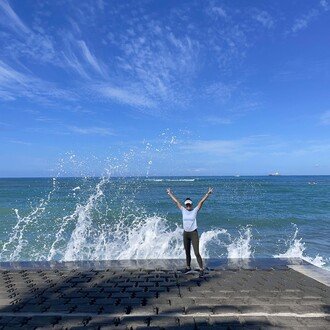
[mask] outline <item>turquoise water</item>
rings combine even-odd
[[[215,191],[205,203],[198,216],[198,225],[201,238],[201,249],[203,257],[272,257],[276,256],[301,257],[319,266],[330,268],[330,176],[291,176],[263,177],[188,177],[130,178],[58,178],[0,179],[0,255],[1,261],[14,260],[54,260],[165,258],[184,258],[180,212],[166,194],[166,188],[170,187],[178,198],[183,201],[187,196],[197,203],[210,185]]]

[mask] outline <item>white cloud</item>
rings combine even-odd
[[[115,133],[111,129],[104,127],[95,127],[97,126],[88,127],[68,126],[68,130],[72,132],[73,133],[84,135],[91,135],[108,136],[115,135]]]
[[[329,1],[325,0],[321,0],[320,3],[321,7],[325,10],[326,10],[326,11],[330,9],[330,6]]]
[[[291,28],[291,32],[295,33],[308,27],[309,24],[323,13],[328,11],[330,8],[329,2],[326,0],[321,0],[318,7],[310,9],[309,12],[308,12],[295,20],[293,25]]]
[[[300,30],[304,29],[309,25],[311,21],[319,15],[319,10],[315,9],[312,9],[306,14],[301,17],[296,19],[291,29],[293,33],[294,33]]]
[[[107,76],[106,75],[105,71],[101,68],[101,65],[96,58],[91,52],[89,48],[87,46],[85,42],[85,41],[82,40],[77,42],[82,51],[83,55],[85,59],[95,70],[96,71],[103,76]]]
[[[253,16],[253,18],[263,25],[264,27],[268,28],[272,28],[274,25],[274,20],[271,15],[267,12],[263,10],[255,10]]]
[[[69,66],[72,69],[82,77],[86,79],[91,79],[91,78],[82,65],[75,54],[70,50],[72,49],[66,49],[66,51],[64,52],[62,52],[62,54],[64,61],[68,67]]]
[[[226,18],[225,17],[227,16],[226,12],[222,7],[218,6],[214,6],[210,8],[211,12],[212,12],[218,16]]]
[[[213,83],[205,87],[204,91],[206,96],[209,98],[215,99],[223,103],[229,100],[236,89],[236,86],[235,86],[231,84],[226,84],[222,82],[218,81],[220,82]]]
[[[20,98],[25,97],[39,101],[50,102],[50,98],[59,98],[69,100],[73,100],[75,97],[72,92],[60,89],[48,82],[46,82],[30,74],[17,71],[7,64],[0,60],[0,98],[6,101],[11,101]]]
[[[222,6],[193,4],[203,19],[194,21],[190,18],[191,11],[179,4],[169,8],[169,15],[165,17],[148,14],[144,6],[137,4],[135,10],[126,10],[131,6],[121,2],[110,7],[106,3],[99,5],[94,1],[77,7],[67,3],[66,24],[56,26],[47,21],[42,10],[33,12],[31,27],[26,36],[13,38],[8,36],[5,43],[6,56],[24,63],[24,59],[37,61],[44,65],[49,65],[51,71],[55,65],[58,72],[54,77],[64,74],[68,79],[66,86],[80,99],[85,99],[86,91],[97,90],[99,98],[106,102],[111,100],[137,108],[154,109],[149,113],[173,111],[186,108],[195,101],[204,98],[213,102],[227,102],[231,97],[231,86],[223,84],[220,78],[204,90],[196,80],[204,66],[218,65],[218,69],[230,76],[250,46],[249,37],[253,28],[246,29],[252,19],[250,15],[243,16],[236,10]],[[25,91],[20,83],[16,90],[23,93],[14,93],[13,83],[9,89],[0,85],[0,97],[7,101],[15,99],[18,95],[32,97],[48,95],[40,80],[33,78],[33,84],[29,78],[28,87]],[[265,28],[270,27],[272,23],[270,15],[261,10],[256,17]],[[56,97],[65,92],[54,88],[54,84],[50,83],[52,97]],[[106,13],[108,23],[99,29],[98,20]],[[12,16],[19,22],[19,18],[6,2],[2,2],[7,4],[12,12]],[[108,54],[108,58],[102,58],[101,52]],[[33,69],[25,76],[33,76]],[[209,20],[213,20],[212,25],[204,22]],[[103,47],[107,47],[107,52],[103,52]],[[94,34],[99,37],[93,39]]]
[[[120,103],[127,104],[133,106],[150,108],[155,106],[154,102],[146,97],[142,94],[135,94],[137,93],[131,90],[115,87],[107,85],[102,85],[104,86],[97,86],[96,89],[100,95],[101,94],[104,97],[115,101]]]
[[[0,17],[0,22],[2,22],[2,24],[5,24],[13,29],[17,32],[20,33],[20,32],[29,33],[30,31],[29,29],[16,14],[6,0],[0,0],[0,9],[3,17],[1,20],[1,14]]]

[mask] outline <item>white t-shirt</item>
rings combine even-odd
[[[197,205],[194,209],[193,209],[190,211],[188,211],[185,207],[181,206],[182,215],[183,223],[183,229],[187,232],[191,232],[197,229],[197,223],[196,219],[197,213],[199,209]]]

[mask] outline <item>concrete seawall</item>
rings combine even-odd
[[[185,275],[180,271],[184,266],[184,260],[89,261],[71,262],[36,262],[0,263],[0,329],[165,329],[247,329],[291,328],[330,329],[330,300],[329,273],[298,259],[245,259],[241,260],[209,259],[205,261],[208,269],[202,279],[196,274]]]

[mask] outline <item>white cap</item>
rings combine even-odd
[[[184,203],[185,205],[192,204],[192,201],[189,199],[187,199]]]

